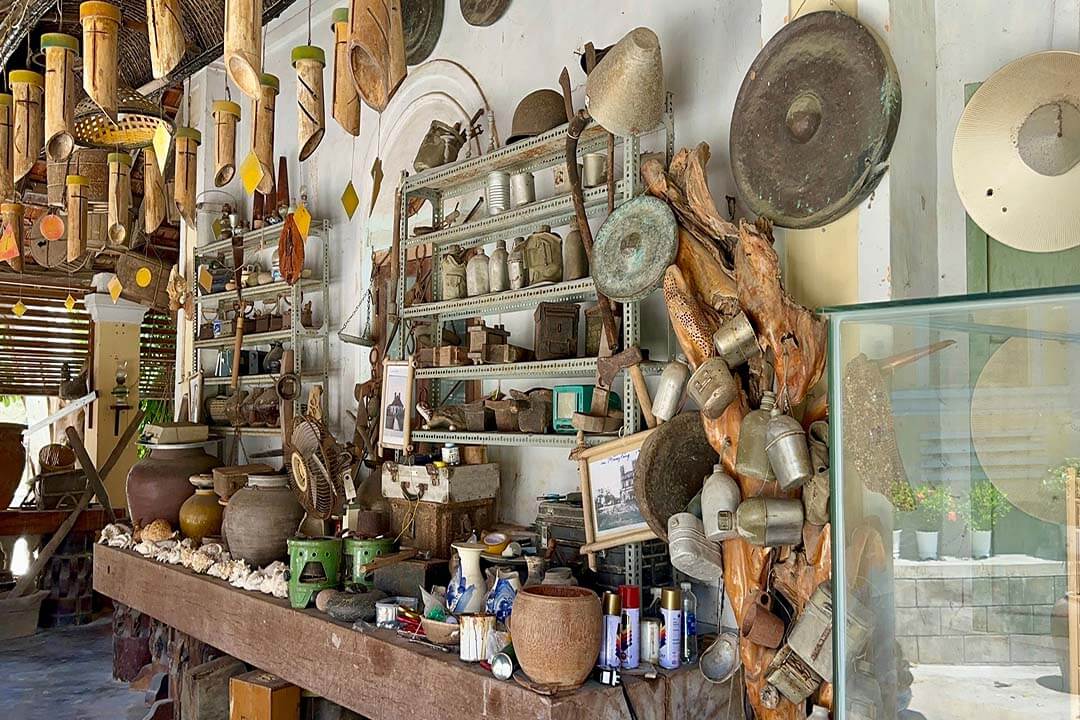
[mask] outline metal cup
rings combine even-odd
[[[716,332],[713,337],[714,346],[718,354],[727,364],[729,368],[737,368],[759,354],[760,350],[755,332],[744,312],[740,312],[725,322]]]
[[[510,192],[512,207],[517,208],[526,205],[535,201],[535,186],[534,175],[530,172],[520,172],[511,176],[510,181]]]
[[[583,155],[583,172],[582,183],[585,188],[590,188],[599,186],[607,182],[607,154],[604,152],[594,152]]]
[[[749,605],[745,612],[742,624],[740,629],[742,637],[755,644],[768,648],[774,649],[779,647],[783,639],[784,631],[784,622],[772,612],[772,600],[771,596],[759,590],[751,597]]]

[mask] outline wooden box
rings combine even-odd
[[[532,351],[518,346],[506,343],[508,344],[491,345],[487,346],[484,360],[490,364],[498,364],[526,362],[532,359]]]
[[[468,327],[468,332],[469,344],[468,351],[472,353],[483,353],[488,346],[504,344],[508,342],[509,332],[501,325],[490,327],[482,322]]]
[[[472,531],[480,531],[493,526],[496,520],[496,502],[494,498],[462,502],[434,503],[421,501],[416,503],[408,500],[391,498],[392,528],[395,532],[405,528],[400,541],[402,545],[430,552],[434,558],[449,558],[451,554],[451,544],[468,538]]]
[[[247,672],[247,666],[236,658],[225,656],[183,670],[180,697],[180,720],[218,720],[227,716],[229,705],[229,681],[233,677]]]
[[[444,346],[438,347],[437,360],[437,366],[442,367],[450,367],[470,364],[469,359],[465,350],[458,346]]]
[[[253,464],[226,466],[215,468],[211,471],[214,483],[214,491],[223,499],[227,499],[246,484],[248,476],[252,474],[265,474],[274,472],[273,468],[268,465],[260,463]]]
[[[269,673],[257,670],[230,678],[229,685],[229,720],[299,720],[301,689]]]
[[[382,467],[381,486],[383,497],[409,500],[416,499],[436,503],[462,502],[496,497],[499,485],[499,465],[495,463],[480,465],[436,467],[432,465],[408,466],[386,461]]]

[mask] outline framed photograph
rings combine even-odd
[[[590,553],[628,543],[656,538],[641,513],[634,492],[634,475],[639,454],[644,441],[653,430],[649,430],[589,448],[581,452],[578,457],[585,524],[586,543],[581,552]]]
[[[405,450],[409,444],[412,414],[413,374],[414,367],[411,357],[405,360],[397,361],[384,360],[380,403],[379,433],[379,449],[392,449]]]

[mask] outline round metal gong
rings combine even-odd
[[[756,214],[767,217],[780,227],[815,228],[840,218],[867,197],[881,180],[898,126],[901,107],[900,81],[889,53],[874,33],[848,14],[824,11],[801,16],[774,35],[755,59],[740,88],[730,127],[730,151],[734,177],[743,201]]]
[[[630,302],[642,299],[661,284],[666,268],[674,261],[677,248],[676,222],[673,213],[666,202],[652,196],[639,196],[618,207],[605,221],[598,232],[594,244],[591,262],[592,273],[598,292],[618,302]]]
[[[444,0],[402,0],[402,21],[407,65],[417,65],[429,57],[437,44],[442,30],[444,11]]]
[[[642,445],[635,468],[634,493],[641,513],[649,527],[666,543],[668,519],[675,513],[685,512],[689,503],[702,488],[704,479],[713,472],[713,467],[718,461],[718,455],[708,442],[700,413],[695,411],[682,413],[652,430]]]
[[[510,0],[460,0],[460,9],[465,20],[470,25],[483,27],[492,25],[501,18],[510,4]]]

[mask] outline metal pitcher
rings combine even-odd
[[[766,432],[766,449],[770,464],[781,488],[786,491],[801,487],[814,476],[806,439],[806,433],[798,421],[786,414],[782,414],[778,408],[773,408]]]
[[[690,377],[688,385],[688,393],[700,407],[706,418],[717,419],[738,395],[738,386],[725,362],[717,357],[712,357],[701,364]]]

